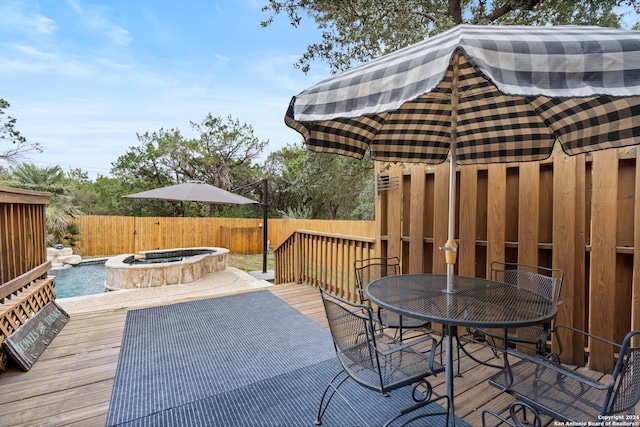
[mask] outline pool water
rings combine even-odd
[[[76,266],[58,269],[51,269],[48,276],[55,276],[55,286],[54,290],[57,298],[63,298],[95,294],[107,292],[105,287],[106,273],[104,262],[98,263],[83,263]]]

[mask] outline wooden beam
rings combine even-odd
[[[408,273],[424,273],[424,268],[423,264],[424,256],[424,241],[425,189],[426,185],[425,174],[425,169],[423,165],[412,165],[411,170],[410,212],[410,220],[409,231],[410,235],[409,250],[409,264]]]
[[[396,256],[402,259],[402,246],[401,237],[402,239],[403,202],[402,198],[403,194],[403,173],[402,166],[395,165],[390,167],[389,172],[389,176],[398,179],[398,186],[387,191],[389,203],[388,210],[388,220],[387,227],[388,231],[387,256],[391,257]]]
[[[589,325],[589,331],[593,334],[609,340],[615,341],[614,328],[616,292],[616,250],[618,167],[617,150],[611,149],[593,153],[593,165],[591,243],[592,247],[590,268]],[[611,347],[593,340],[590,344],[590,362],[589,367],[603,372],[612,372],[614,361]]]
[[[27,204],[49,205],[50,201],[50,193],[41,192],[10,187],[0,186],[0,203]]]
[[[477,204],[477,193],[478,183],[477,166],[465,166],[460,168],[460,190],[459,195],[460,199],[458,263],[459,267],[459,274],[466,276],[475,276],[476,270],[476,258]]]
[[[540,165],[536,162],[527,162],[521,164],[519,170],[519,188],[518,231],[518,262],[526,264],[538,265],[538,255],[540,239],[539,232],[540,208]]]
[[[487,263],[490,264],[493,261],[505,261],[505,251],[506,229],[505,225],[506,217],[506,166],[503,164],[491,164],[488,168],[488,214],[487,219],[488,223],[487,228],[488,233],[487,240]],[[489,270],[489,264],[486,268]]]
[[[433,273],[438,274],[446,274],[447,269],[444,252],[438,249],[446,243],[447,239],[448,216],[449,208],[448,204],[449,192],[449,163],[446,162],[435,167],[434,186],[435,187],[433,204],[434,218],[434,226],[433,235],[434,239],[433,246]]]
[[[563,301],[559,309],[557,320],[558,324],[570,325],[581,330],[586,330],[588,326],[584,322],[587,302],[585,280],[584,276],[585,268],[584,205],[585,183],[585,155],[570,157],[563,153],[556,153],[553,174],[553,251],[552,255],[553,267],[563,269],[564,275],[561,297]],[[560,338],[563,344],[562,361],[582,366],[584,359],[584,337],[562,331]]]

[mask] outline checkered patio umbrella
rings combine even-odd
[[[455,173],[456,164],[543,160],[549,156],[557,139],[568,155],[640,143],[640,31],[580,26],[539,27],[509,26],[477,26],[461,25],[441,34],[331,77],[305,90],[292,99],[285,117],[286,124],[302,134],[308,149],[362,158],[368,146],[374,159],[384,161],[439,163],[451,158],[448,237],[444,248],[455,255],[454,229]],[[452,278],[455,258],[447,256],[448,274]],[[447,288],[453,293],[453,279]]]

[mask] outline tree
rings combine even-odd
[[[315,60],[325,60],[333,72],[338,72],[358,63],[367,61],[424,39],[460,24],[499,25],[503,24],[534,25],[596,25],[620,28],[624,12],[618,12],[622,7],[633,8],[640,14],[640,1],[636,0],[417,0],[310,0],[306,1],[292,0],[269,0],[262,11],[272,13],[261,25],[266,26],[272,23],[275,15],[286,14],[292,26],[298,27],[305,15],[314,20],[322,32],[321,41],[311,44],[295,65],[305,73],[309,71],[311,62]]]
[[[0,159],[10,164],[17,164],[27,152],[32,151],[42,152],[42,146],[38,143],[28,143],[25,137],[21,135],[19,131],[15,128],[16,119],[10,116],[5,116],[5,110],[11,106],[8,102],[0,98]]]
[[[53,166],[39,167],[32,163],[23,163],[12,168],[12,174],[23,186],[36,191],[45,191],[59,194],[64,192],[63,186],[65,178],[64,173],[61,167],[57,165]]]
[[[226,121],[218,117],[214,118],[209,113],[202,123],[191,123],[194,130],[200,135],[196,138],[186,140],[177,129],[166,130],[138,135],[140,146],[130,147],[128,152],[112,163],[112,174],[123,182],[128,194],[193,180],[201,181],[228,190],[255,181],[260,176],[260,170],[252,164],[269,142],[259,140],[255,135],[252,127],[229,116]],[[218,207],[209,209],[201,204],[154,202],[145,201],[144,206],[139,202],[131,205],[131,214],[168,216],[173,215],[205,216],[215,209],[220,213],[224,208]]]
[[[190,167],[182,172],[191,179],[199,179],[226,190],[248,184],[256,178],[255,173],[251,167],[252,163],[262,152],[268,144],[269,140],[260,140],[255,136],[252,126],[228,116],[226,123],[219,117],[213,117],[209,113],[202,123],[191,123],[192,127],[200,134],[200,138],[188,146],[189,151],[181,154],[192,157],[191,162],[187,163]]]
[[[301,146],[289,145],[281,150],[271,153],[265,165],[265,169],[271,176],[272,188],[271,199],[283,216],[301,218],[358,219],[371,219],[373,215],[373,195],[374,170],[373,163],[368,155],[362,160],[330,154],[312,152]]]

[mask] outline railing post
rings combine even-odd
[[[301,241],[300,234],[296,231],[294,233],[293,246],[294,244],[293,256],[294,278],[294,283],[302,283],[301,276],[302,250],[301,245]]]

